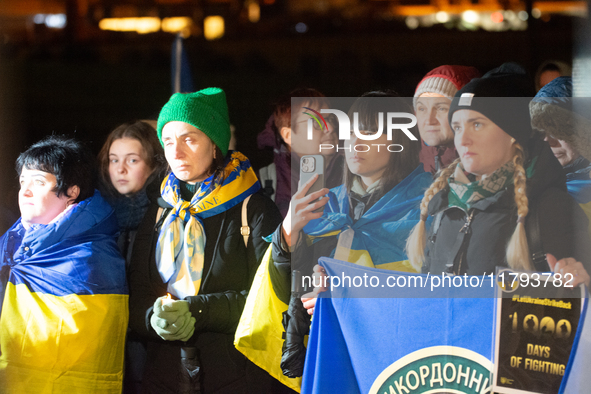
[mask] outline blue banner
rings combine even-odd
[[[418,283],[409,281],[410,274],[384,271],[362,267],[336,260],[322,258],[320,262],[330,276],[361,278],[365,275],[367,284],[371,287],[369,278],[376,277],[373,281],[374,289],[379,298],[369,298],[372,290],[365,287],[365,282],[360,286],[332,288],[331,297],[322,296],[318,301],[312,322],[301,393],[324,393],[331,392],[385,394],[439,392],[444,389],[457,393],[489,393],[492,382],[495,305],[495,289],[489,276],[482,282],[465,280],[450,289],[433,288],[429,286],[406,288],[391,284]],[[577,362],[570,372],[571,378],[589,357],[588,352],[579,349]],[[427,275],[413,274],[425,280]],[[404,296],[405,292],[413,295],[414,299]],[[582,328],[589,330],[589,323]]]

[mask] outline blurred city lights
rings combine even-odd
[[[465,22],[470,24],[475,25],[480,21],[480,17],[478,13],[472,10],[468,10],[462,13],[462,18]]]
[[[218,15],[214,16],[207,16],[204,20],[204,35],[207,40],[214,40],[223,37],[225,30],[225,22],[223,17]]]
[[[413,30],[419,27],[419,22],[418,18],[414,17],[407,17],[405,21],[408,28],[412,30]]]
[[[145,34],[159,31],[161,26],[161,22],[160,18],[154,17],[140,17],[138,18],[108,18],[102,19],[99,23],[99,28],[103,30],[120,31],[124,31],[129,32],[134,31],[140,34]]]
[[[34,24],[44,24],[50,28],[61,29],[65,27],[67,22],[66,14],[36,14],[33,18]]]
[[[502,13],[497,11],[491,14],[491,20],[495,23],[499,23],[503,22],[504,18]]]
[[[445,23],[449,21],[450,19],[449,15],[447,12],[443,11],[440,11],[435,14],[436,21],[440,23]]]
[[[295,27],[296,32],[301,33],[305,33],[308,31],[308,27],[305,23],[301,22],[300,22],[296,24]]]
[[[250,3],[249,1],[247,8],[249,21],[253,23],[257,23],[260,19],[260,6],[258,2],[256,1],[251,1]]]
[[[169,18],[165,18],[162,20],[161,27],[162,31],[172,33],[184,32],[189,30],[193,22],[191,18],[187,17],[171,17]]]

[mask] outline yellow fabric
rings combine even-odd
[[[399,271],[413,273],[419,272],[411,265],[409,260],[405,260],[393,262],[382,264],[377,267],[375,267],[371,258],[367,250],[358,250],[350,249],[348,257],[345,261],[355,264],[371,268],[376,268],[388,270]]]
[[[0,325],[0,388],[4,393],[61,394],[113,394],[121,392],[122,386],[124,346],[128,320],[128,295],[111,294],[103,295],[71,295],[60,297],[47,294],[31,293],[25,284],[14,285],[9,282],[6,289]]]
[[[282,352],[283,338],[282,313],[288,309],[288,305],[284,303],[276,296],[272,286],[268,268],[272,264],[271,251],[272,247],[270,245],[258,269],[250,291],[236,332],[234,344],[236,348],[255,364],[265,370],[272,376],[287,386],[300,393],[301,387],[301,378],[287,378],[282,372],[280,367]]]

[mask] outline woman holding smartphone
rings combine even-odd
[[[384,116],[389,112],[413,113],[410,107],[403,99],[389,92],[378,91],[367,93],[355,101],[349,111],[349,119],[354,119],[353,113],[358,113],[358,134],[352,129],[350,139],[345,141],[344,149],[346,160],[343,184],[330,190],[326,188],[310,193],[310,189],[316,180],[316,175],[300,186],[290,205],[290,211],[274,238],[273,252],[274,268],[270,267],[272,279],[275,273],[274,288],[280,298],[289,299],[289,279],[292,268],[301,271],[304,276],[310,273],[320,257],[326,256],[366,266],[401,271],[416,272],[407,259],[404,249],[404,241],[419,218],[419,201],[422,194],[431,182],[431,175],[423,170],[418,158],[420,142],[411,140],[400,131],[393,133],[392,141],[387,139]],[[277,277],[282,272],[284,277],[283,287]],[[374,138],[381,128],[383,132],[381,136]]]

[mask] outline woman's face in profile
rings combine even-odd
[[[514,140],[491,120],[479,112],[471,110],[459,110],[454,112],[451,124],[452,128],[455,133],[454,142],[457,151],[465,170],[477,176],[490,175],[510,160],[512,159],[515,153],[512,145]]]
[[[66,209],[69,197],[65,195],[58,197],[56,191],[57,180],[54,174],[38,170],[23,168],[20,175],[19,205],[22,221],[26,224],[48,224]]]
[[[115,189],[121,194],[129,197],[142,189],[152,172],[144,158],[146,154],[140,141],[134,138],[130,138],[124,137],[113,141],[109,149],[109,172],[110,180]]]

